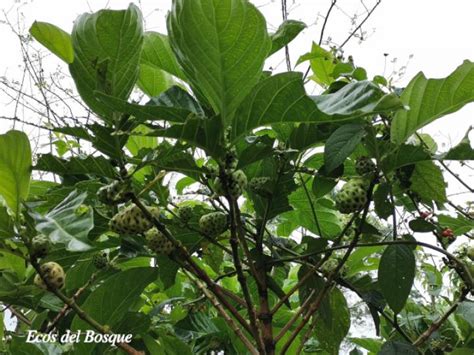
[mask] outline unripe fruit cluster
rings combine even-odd
[[[226,214],[219,212],[214,212],[202,216],[199,221],[200,230],[203,234],[211,237],[219,235],[227,229],[228,223]]]
[[[367,198],[366,185],[364,181],[360,179],[352,179],[345,184],[337,194],[335,198],[336,206],[341,213],[347,214],[357,212],[361,210],[365,206],[367,202]]]
[[[145,233],[146,238],[147,242],[147,246],[154,252],[157,254],[169,255],[174,249],[173,243],[160,231],[155,227],[153,227]]]
[[[103,269],[107,267],[109,262],[108,259],[107,254],[105,253],[98,253],[92,256],[92,262],[95,268],[99,269]]]
[[[192,207],[188,206],[180,206],[177,210],[177,215],[181,220],[182,221],[186,223],[191,219],[193,214],[193,210]]]
[[[355,165],[355,169],[357,173],[358,174],[362,176],[374,173],[376,171],[376,167],[375,163],[369,158],[364,156],[357,159]]]
[[[45,278],[51,286],[56,289],[60,289],[64,286],[65,280],[65,274],[63,269],[58,263],[52,262],[47,262],[40,266],[41,271]],[[47,286],[39,274],[37,274],[34,279],[34,284],[39,287],[46,290]]]
[[[130,188],[128,184],[120,181],[115,181],[110,184],[102,187],[98,190],[97,194],[100,201],[107,204],[115,204],[122,203],[127,201],[129,197]]]
[[[231,173],[225,181],[224,181],[219,177],[215,179],[214,184],[215,188],[215,192],[219,195],[226,195],[226,189],[224,185],[227,182],[227,190],[229,194],[233,197],[237,197],[241,195],[243,191],[247,186],[247,178],[245,174],[242,170],[238,170]]]
[[[109,225],[112,231],[121,234],[136,234],[143,233],[149,229],[153,226],[153,222],[147,218],[141,209],[137,205],[132,204],[119,212],[110,220]],[[160,212],[159,208],[153,207],[149,207],[148,209],[153,216],[158,217]]]
[[[31,247],[30,252],[32,257],[37,258],[44,258],[48,253],[50,248],[50,244],[49,240],[46,236],[42,235],[38,235],[33,238],[31,242]]]
[[[255,177],[250,180],[249,185],[250,190],[255,193],[262,195],[264,195],[268,193],[269,192],[265,190],[265,185],[272,180],[268,177]]]

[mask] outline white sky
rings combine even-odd
[[[418,71],[423,70],[427,77],[445,77],[466,59],[474,60],[474,29],[472,17],[474,13],[474,0],[443,1],[439,0],[383,0],[363,28],[369,38],[361,43],[355,38],[345,48],[345,54],[353,56],[357,64],[367,69],[370,76],[381,74],[388,76],[408,63],[405,74],[397,83],[403,87]],[[34,20],[50,22],[70,32],[75,18],[83,12],[96,11],[106,6],[118,9],[126,7],[131,0],[32,0],[28,1],[0,0],[0,6],[13,24],[20,18],[25,32]],[[318,41],[323,19],[331,0],[287,0],[290,18],[304,21],[309,27],[291,44],[292,64],[301,55],[309,51],[312,41]],[[461,140],[470,125],[474,125],[474,104],[470,104],[460,111],[437,121],[424,129],[438,140],[438,147],[444,151]],[[351,16],[358,14],[355,22],[360,22],[364,15],[364,5],[370,9],[377,0],[338,0],[327,26],[324,39],[331,37],[333,41],[340,44],[351,31]],[[0,56],[0,75],[19,79],[21,73],[18,68],[21,58],[18,41],[6,25],[0,25],[0,38],[3,50]],[[147,29],[166,33],[165,17],[172,0],[136,0],[132,2],[140,5],[144,14]],[[260,9],[267,19],[269,31],[274,31],[282,21],[280,0],[252,0]],[[284,71],[283,50],[269,59],[267,67],[272,66],[278,71]],[[10,116],[14,105],[5,106],[9,101],[0,93],[1,115]],[[53,70],[59,65],[65,65],[52,55],[45,62],[46,70]],[[11,122],[0,120],[0,133],[7,131],[11,126]],[[451,193],[462,191],[455,181],[450,182]],[[469,169],[462,172],[473,182],[473,170]],[[305,71],[306,63],[296,69]],[[461,195],[459,201],[465,201],[466,197]],[[386,59],[384,53],[390,54]]]
[[[389,76],[393,70],[397,71],[409,61],[406,73],[399,81],[399,86],[404,86],[418,71],[423,70],[428,78],[446,76],[466,59],[474,60],[474,27],[473,22],[474,0],[382,0],[381,4],[363,27],[369,36],[362,44],[353,39],[345,48],[345,54],[353,56],[357,64],[367,69],[370,76],[382,74]],[[10,21],[15,23],[22,12],[21,21],[27,30],[34,20],[50,22],[70,32],[75,18],[83,12],[99,10],[107,5],[116,9],[126,7],[131,0],[32,0],[28,1],[0,0],[0,9],[6,13]],[[318,41],[323,19],[331,0],[288,0],[289,18],[303,21],[310,26],[291,44],[292,63],[309,50],[312,41]],[[470,104],[460,111],[439,120],[425,129],[436,138],[440,149],[445,151],[463,137],[469,126],[474,125],[474,104]],[[359,0],[339,0],[326,29],[325,38],[331,37],[334,42],[341,43],[347,36],[351,28],[350,16],[356,13],[360,14],[356,21],[363,19],[364,4]],[[22,59],[18,42],[7,26],[0,24],[0,41],[2,48],[0,55],[0,76],[20,79],[18,65]],[[146,19],[146,29],[166,33],[164,18],[172,0],[135,0],[134,3],[140,4]],[[282,21],[280,0],[252,0],[266,16],[270,30],[274,31]],[[6,105],[9,101],[0,93],[0,115],[9,116],[13,113],[12,105]],[[271,65],[279,71],[285,70],[281,52],[270,60],[267,66]],[[474,184],[473,170],[468,168],[460,169],[458,163],[451,163],[453,167]],[[58,65],[63,65],[55,56],[48,56],[45,68],[53,70]],[[454,179],[449,179],[449,193],[465,191]],[[473,196],[459,195],[452,198],[457,203],[463,203],[467,200],[474,200]],[[0,134],[11,128],[11,122],[0,120]],[[364,0],[365,5],[370,9],[376,0]],[[304,71],[307,67],[303,64],[298,70]],[[5,18],[0,13],[0,20]],[[384,53],[390,54],[386,59]]]

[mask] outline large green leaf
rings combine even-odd
[[[350,326],[350,312],[348,308],[347,302],[342,292],[335,287],[330,294],[329,300],[331,316],[329,324],[318,317],[315,318],[316,325],[314,331],[323,349],[332,355],[338,355],[341,342],[343,341],[349,330]]]
[[[74,190],[58,205],[52,210],[44,215],[32,212],[31,214],[36,222],[36,230],[45,235],[54,243],[58,243],[65,244],[67,250],[74,251],[84,251],[90,249],[88,238],[88,233],[92,230],[94,225],[93,220],[93,209],[83,204],[87,194],[78,194]]]
[[[140,71],[138,80],[137,85],[145,94],[151,98],[157,96],[171,87],[176,83],[171,76],[167,73],[159,69],[156,69],[146,64],[140,64]]]
[[[48,23],[35,21],[29,31],[34,38],[62,60],[69,64],[73,62],[74,58],[74,54],[72,44],[71,35],[54,25]]]
[[[287,45],[302,31],[306,28],[306,24],[300,21],[292,20],[285,20],[279,27],[276,32],[270,35],[272,42],[272,46],[270,51],[268,55],[271,55]]]
[[[244,101],[237,111],[232,124],[232,135],[234,139],[256,128],[277,123],[298,122],[319,123],[351,119],[377,113],[396,110],[400,108],[401,104],[398,98],[391,94],[387,95],[374,84],[367,81],[363,81],[349,84],[335,93],[312,97],[307,96],[304,87],[301,73],[291,72],[274,75],[261,81]]]
[[[32,161],[30,144],[27,135],[22,132],[12,130],[0,136],[0,197],[3,197],[8,207],[12,210],[14,215],[17,215],[20,209],[20,203],[28,197]]]
[[[410,189],[416,193],[426,202],[436,201],[441,202],[446,202],[446,184],[441,170],[433,161],[422,161],[417,163],[416,163],[414,171],[410,179],[411,183]]]
[[[171,49],[168,38],[168,36],[155,32],[145,32],[141,58],[141,64],[149,67],[155,70],[162,70],[183,80],[186,80],[185,76],[177,61],[175,56]]]
[[[110,326],[113,332],[115,326],[139,298],[145,287],[156,279],[158,275],[158,268],[134,268],[125,270],[110,277],[99,287],[92,292],[80,307],[95,320],[101,324]],[[90,329],[90,325],[77,316],[72,321],[71,328],[73,331]],[[92,349],[96,344],[86,343],[80,343],[80,354],[92,353]]]
[[[393,151],[383,157],[381,164],[384,171],[387,173],[395,169],[422,161],[431,160],[432,158],[429,152],[422,146],[419,146],[403,144]]]
[[[101,156],[96,157],[90,156],[82,157],[73,157],[68,160],[59,158],[50,154],[45,154],[40,156],[34,169],[37,170],[52,172],[61,176],[70,175],[86,175],[88,174],[113,178],[117,176],[117,174],[109,161],[105,158]]]
[[[447,77],[442,79],[427,79],[422,72],[413,78],[403,92],[401,96],[402,102],[410,107],[409,111],[402,111],[398,112],[393,120],[391,127],[391,138],[394,143],[401,144],[414,133],[419,129],[431,122],[443,116],[458,110],[468,103],[474,101],[474,63],[466,61]]]
[[[474,150],[471,146],[471,143],[469,137],[469,133],[474,130],[472,126],[467,132],[459,144],[452,148],[446,153],[440,156],[439,159],[444,160],[474,160]]]
[[[206,98],[215,112],[223,117],[224,121],[228,121],[236,109],[246,96],[260,79],[264,62],[271,47],[271,42],[267,32],[265,20],[261,13],[248,0],[176,0],[168,17],[168,30],[171,46],[186,76],[193,87],[201,96]]]
[[[355,149],[365,135],[365,126],[362,124],[347,124],[337,129],[328,139],[324,148],[324,157],[325,171],[328,173],[332,171],[342,164],[343,164],[345,160]]]
[[[197,114],[201,114],[201,111],[197,111],[198,106],[189,94],[187,94],[186,103],[184,98],[179,99],[175,97],[178,95],[184,96],[183,90],[173,86],[158,97],[153,99],[146,105],[141,105],[130,103],[124,100],[100,93],[96,93],[99,100],[111,109],[132,115],[141,122],[161,120],[172,122],[185,122],[187,118]],[[159,99],[164,96],[168,97],[166,101],[161,100]],[[170,100],[170,97],[174,97],[176,100]]]
[[[139,63],[143,39],[142,18],[139,9],[133,4],[126,10],[104,10],[91,14],[87,13],[82,15],[76,20],[72,33],[72,40],[74,51],[74,60],[70,65],[70,71],[82,98],[93,111],[107,121],[111,121],[114,111],[96,99],[94,92],[96,90],[102,91],[109,95],[123,99],[127,99],[134,86],[139,74]]]
[[[220,117],[216,116],[212,118],[206,118],[198,117],[191,114],[183,124],[176,124],[168,128],[160,129],[156,129],[148,133],[148,135],[153,136],[172,138],[176,139],[183,143],[186,142],[194,144],[212,155],[216,157],[223,153],[222,146],[222,127]]]
[[[287,235],[300,226],[306,228],[312,232],[325,238],[331,238],[337,236],[341,231],[341,215],[334,209],[330,200],[323,198],[317,199],[310,195],[318,222],[317,225],[310,202],[303,188],[300,188],[290,195],[290,203],[294,210],[283,214],[282,217],[286,221],[279,226],[279,231],[283,234]],[[309,185],[308,189],[312,188]]]
[[[390,307],[395,313],[399,313],[403,309],[412,287],[415,275],[416,263],[412,248],[406,245],[390,245],[385,250],[381,258],[378,271],[378,284],[383,295]]]

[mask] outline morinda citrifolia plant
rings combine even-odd
[[[1,249],[0,300],[19,321],[15,330],[2,330],[1,351],[13,354],[105,353],[200,354],[216,351],[231,354],[363,353],[378,354],[472,354],[474,350],[474,305],[472,301],[474,249],[468,246],[474,225],[472,210],[452,203],[446,193],[447,161],[467,162],[474,159],[467,132],[462,142],[440,155],[431,136],[416,132],[424,126],[474,100],[474,64],[467,60],[445,79],[427,79],[421,72],[403,89],[396,88],[382,75],[369,80],[365,70],[337,53],[315,44],[299,59],[297,68],[310,64],[306,74],[290,71],[277,74],[262,70],[266,59],[283,48],[306,27],[302,22],[286,20],[275,33],[268,33],[263,15],[247,0],[175,0],[167,17],[168,35],[144,31],[142,16],[136,5],[120,11],[104,10],[79,16],[70,35],[50,23],[34,22],[30,35],[66,63],[79,94],[95,118],[85,125],[49,126],[50,131],[78,142],[83,148],[78,155],[73,145],[61,154],[32,155],[27,135],[14,130],[0,136],[0,245]],[[28,329],[44,334],[91,330],[105,334],[133,334],[133,341],[115,344],[46,342],[35,344],[25,342]],[[360,316],[371,320],[363,325],[373,337],[348,337],[349,327]],[[309,82],[319,86],[321,95],[307,95],[304,85]],[[140,103],[129,96],[138,89],[146,96]],[[455,176],[472,193],[473,189],[461,176]]]

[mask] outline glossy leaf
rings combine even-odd
[[[375,211],[380,218],[386,219],[393,214],[393,207],[389,198],[390,190],[390,186],[386,183],[382,183],[377,186],[374,192],[373,198]]]
[[[193,116],[194,114],[189,107],[182,107],[180,104],[175,106],[176,102],[173,102],[174,105],[169,105],[159,104],[162,102],[151,101],[146,105],[141,105],[129,103],[125,100],[117,98],[101,93],[97,93],[97,96],[103,104],[110,108],[120,112],[132,115],[141,122],[150,121],[159,121],[178,122],[182,123],[186,121],[186,119]],[[161,95],[165,95],[169,90],[173,90],[173,87]]]
[[[278,51],[287,45],[295,38],[299,35],[298,34],[306,28],[306,24],[300,21],[292,20],[285,20],[279,27],[276,32],[270,35],[271,40],[272,42],[272,46],[270,51],[269,56]]]
[[[401,107],[400,101],[393,95],[387,95],[374,84],[364,81],[349,84],[335,93],[312,97],[306,96],[301,73],[291,72],[274,75],[261,81],[241,105],[235,116],[232,126],[232,135],[234,139],[256,128],[277,123],[299,122],[320,123],[352,119],[380,112],[396,110]]]
[[[441,117],[458,110],[468,103],[474,101],[474,63],[467,60],[447,77],[442,79],[427,79],[423,73],[421,72],[412,79],[401,95],[401,99],[405,105],[409,106],[410,110],[398,112],[394,118],[391,127],[391,138],[393,143],[401,144],[420,128]]]
[[[109,160],[101,156],[96,157],[88,156],[83,158],[77,157],[73,157],[67,160],[59,158],[50,154],[45,154],[40,156],[34,168],[36,170],[47,171],[61,176],[70,175],[86,175],[88,174],[113,178],[117,176],[114,168],[111,164]]]
[[[469,135],[474,129],[470,128],[459,144],[452,148],[446,153],[440,156],[439,159],[444,160],[474,160],[474,150],[472,147],[469,137]]]
[[[90,294],[81,306],[83,310],[93,317],[93,319],[101,324],[106,324],[113,328],[119,322],[129,309],[139,298],[145,287],[156,279],[158,275],[158,268],[134,268],[122,271],[112,276]],[[90,325],[75,315],[71,325],[71,330],[83,330],[90,329]],[[80,343],[80,349],[81,353],[92,353],[92,349],[98,344],[84,343]]]
[[[72,42],[75,56],[74,60],[70,65],[70,71],[82,98],[93,111],[107,121],[112,121],[114,110],[108,107],[96,99],[94,91],[98,90],[118,98],[127,99],[138,79],[140,55],[143,38],[142,18],[139,9],[134,5],[130,5],[127,10],[104,10],[91,14],[87,13],[82,15],[76,20],[72,33]]]
[[[323,321],[317,317],[314,321],[316,322],[315,331],[316,336],[324,350],[331,354],[335,355],[339,354],[339,350],[341,343],[348,333],[350,326],[350,312],[348,308],[347,302],[342,292],[339,289],[335,288],[331,292],[329,298],[329,303],[331,314],[331,320],[329,324]]]
[[[425,202],[429,202],[433,201],[444,202],[446,201],[446,184],[442,173],[439,167],[434,163],[430,161],[423,161],[416,163],[414,172],[411,177],[411,190],[418,194]]]
[[[161,70],[183,80],[186,80],[185,76],[177,61],[175,56],[170,46],[168,36],[160,33],[150,31],[145,33],[140,62],[144,65],[155,71]]]
[[[387,173],[401,167],[416,163],[420,161],[425,161],[433,159],[430,154],[425,148],[421,146],[409,145],[403,144],[383,158],[381,163],[383,170]]]
[[[223,152],[220,143],[222,136],[222,126],[219,117],[210,118],[210,119],[193,116],[192,115],[182,124],[176,124],[168,128],[154,130],[147,134],[151,136],[173,138],[177,139],[181,142],[185,142],[194,144],[214,156],[220,156]]]
[[[406,245],[390,245],[385,250],[381,258],[378,271],[378,284],[383,295],[390,307],[395,313],[399,313],[403,309],[412,287],[415,275],[416,262],[412,249]]]
[[[331,172],[340,165],[344,163],[345,159],[352,153],[365,135],[365,126],[361,124],[347,124],[337,129],[329,138],[326,143],[324,150],[324,163],[326,172]]]
[[[422,233],[426,233],[434,231],[436,228],[436,226],[422,218],[417,218],[415,219],[414,219],[409,222],[409,226],[412,231]]]
[[[286,213],[281,216],[287,220],[279,228],[279,230],[285,230],[285,234],[290,233],[299,226],[303,227],[320,236],[329,239],[338,235],[341,231],[341,219],[340,215],[333,207],[331,202],[327,199],[322,198],[318,200],[312,198],[312,202],[315,209],[316,217],[318,219],[319,229],[316,222],[307,196],[302,188],[301,188],[290,195],[290,202],[294,210]]]
[[[29,30],[29,33],[39,42],[54,54],[64,61],[69,64],[73,62],[74,58],[74,53],[70,34],[69,34],[53,24],[35,21]]]
[[[148,65],[144,64],[140,64],[140,70],[137,85],[143,93],[145,93],[149,98],[157,96],[171,87],[176,83],[171,76],[165,72],[159,69],[156,69]]]
[[[6,204],[12,211],[15,216],[19,213],[21,202],[28,197],[32,160],[30,144],[27,135],[23,132],[12,130],[0,136],[0,196],[5,200]]]
[[[260,78],[264,62],[271,48],[271,42],[266,29],[265,19],[257,9],[250,2],[243,0],[224,0],[217,2],[210,0],[178,0],[173,2],[172,9],[168,17],[168,30],[171,46],[185,74],[192,86],[201,96],[206,98],[216,114],[220,114],[227,123],[236,109]]]
[[[312,190],[316,198],[319,198],[324,196],[333,190],[333,188],[337,185],[337,181],[336,179],[324,176],[318,174],[314,177],[312,186]]]
[[[50,239],[52,243],[58,243],[65,244],[68,251],[84,251],[90,249],[88,238],[88,234],[92,229],[94,225],[93,220],[93,209],[83,204],[87,194],[78,194],[74,191],[58,205],[52,210],[44,215],[36,213],[30,213],[36,222],[36,230],[45,235]]]

